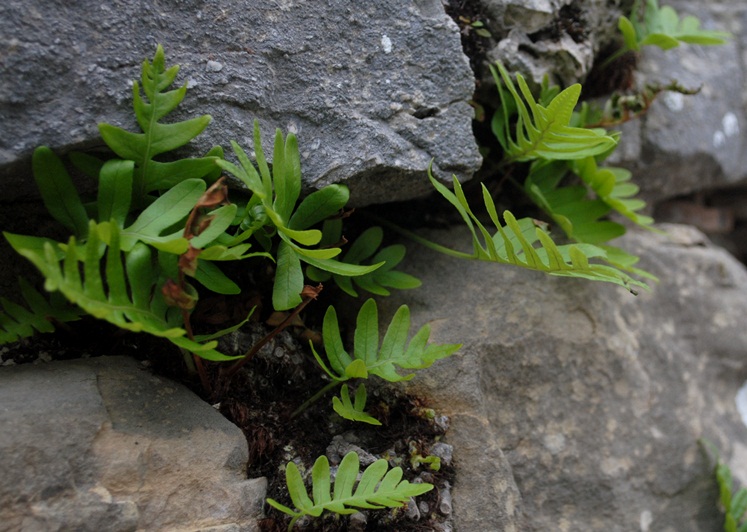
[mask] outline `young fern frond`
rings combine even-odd
[[[505,225],[500,222],[494,203],[487,189],[483,184],[483,200],[491,220],[498,231],[492,235],[471,210],[460,184],[455,176],[453,192],[439,182],[429,173],[432,184],[458,211],[472,234],[473,246],[473,254],[468,254],[452,250],[416,236],[417,241],[428,247],[455,257],[509,264],[558,276],[566,276],[613,283],[632,291],[635,286],[650,290],[646,284],[633,278],[615,266],[590,262],[593,258],[608,261],[607,252],[604,248],[589,244],[558,245],[554,243],[550,236],[531,219],[517,220],[508,210],[503,213]]]
[[[266,500],[272,507],[292,517],[287,531],[292,530],[298,519],[306,515],[318,517],[326,510],[342,515],[355,513],[360,509],[371,509],[394,508],[403,506],[413,497],[424,494],[433,489],[433,485],[426,483],[411,484],[408,480],[402,480],[403,472],[399,466],[389,470],[386,459],[379,459],[364,470],[356,486],[356,482],[360,469],[359,456],[354,452],[349,452],[342,460],[336,473],[333,489],[331,479],[329,461],[325,456],[319,457],[315,462],[311,472],[313,501],[308,493],[302,477],[295,463],[289,462],[286,467],[286,482],[291,499],[296,511],[270,498]]]
[[[460,344],[428,344],[431,328],[426,324],[407,342],[410,326],[410,315],[408,306],[403,305],[397,310],[388,327],[383,340],[379,346],[379,329],[378,310],[375,300],[369,298],[361,308],[357,317],[356,328],[354,335],[354,351],[352,356],[344,349],[335,309],[331,305],[325,314],[323,325],[323,339],[328,367],[312,344],[312,351],[317,361],[325,372],[335,381],[343,382],[353,378],[368,378],[369,373],[391,382],[411,379],[415,374],[400,375],[395,367],[405,369],[421,369],[429,367],[436,361],[454,354],[461,346]]]
[[[348,420],[362,422],[374,425],[380,426],[381,422],[376,419],[365,412],[367,397],[367,392],[364,384],[360,384],[356,391],[354,402],[351,399],[347,384],[342,384],[340,397],[333,397],[333,408],[335,412],[343,418]]]
[[[120,234],[116,225],[109,225],[106,231],[101,231],[101,224],[90,221],[87,242],[79,246],[75,237],[71,237],[66,245],[44,242],[40,245],[36,238],[5,233],[6,238],[17,252],[33,263],[45,277],[45,288],[50,292],[59,291],[70,301],[91,315],[133,332],[144,332],[167,339],[176,345],[209,360],[234,360],[214,350],[217,342],[201,344],[187,338],[185,330],[177,326],[160,290],[160,279],[154,268],[150,249],[145,244],[137,243],[123,259],[120,244]],[[102,269],[101,259],[103,249],[105,254],[105,261]],[[109,241],[108,246],[101,236],[105,233]]]
[[[49,333],[55,331],[54,322],[68,322],[77,320],[84,314],[79,308],[72,306],[62,297],[58,294],[52,294],[48,300],[41,294],[27,281],[23,278],[19,278],[19,285],[26,307],[0,297],[0,304],[3,308],[0,312],[0,345],[16,341],[34,335],[37,331],[41,333]]]
[[[276,131],[271,171],[263,152],[258,120],[254,122],[254,146],[257,168],[239,145],[234,142],[232,146],[239,164],[221,160],[216,164],[242,181],[253,194],[245,212],[245,217],[241,224],[242,230],[259,235],[258,229],[271,226],[281,239],[277,249],[277,262],[273,294],[273,307],[277,310],[287,310],[300,304],[304,282],[302,262],[331,273],[342,276],[358,276],[367,274],[382,266],[383,262],[366,266],[344,263],[332,259],[341,253],[340,247],[317,247],[322,239],[322,231],[310,227],[337,213],[346,205],[349,195],[348,188],[341,185],[331,185],[309,195],[296,207],[301,191],[300,157],[295,135],[290,134],[284,139],[280,129]]]
[[[181,102],[185,96],[187,88],[186,83],[176,90],[165,91],[173,83],[179,70],[178,65],[166,69],[163,49],[159,44],[153,62],[143,61],[141,83],[147,101],[143,99],[138,81],[133,82],[133,103],[136,119],[143,133],[133,133],[116,126],[103,123],[99,124],[99,130],[105,142],[120,158],[135,162],[131,196],[134,205],[142,207],[147,203],[146,194],[152,191],[168,189],[183,180],[191,178],[209,178],[213,181],[219,177],[219,171],[214,162],[222,155],[222,149],[214,148],[206,157],[195,159],[183,159],[172,162],[160,162],[153,160],[155,156],[183,146],[197,136],[208,126],[212,119],[208,114],[181,122],[166,124],[159,122],[162,118],[173,111]]]
[[[653,45],[665,50],[677,47],[682,43],[686,43],[702,45],[722,45],[732,36],[728,32],[704,30],[700,28],[700,21],[695,16],[686,16],[681,19],[675,10],[669,6],[659,8],[657,0],[648,0],[641,20],[639,17],[641,1],[635,0],[630,19],[623,16],[618,20],[618,27],[624,38],[626,50],[638,51],[644,46]]]
[[[538,158],[558,160],[570,160],[599,155],[613,149],[617,141],[603,130],[581,128],[569,126],[573,112],[581,92],[581,86],[577,84],[571,86],[554,96],[551,102],[545,106],[536,101],[524,79],[520,74],[515,75],[522,95],[520,95],[506,70],[500,63],[490,67],[501,97],[501,106],[495,114],[492,121],[492,128],[510,160],[516,162],[527,161]],[[518,115],[515,127],[515,136],[512,132],[511,121],[514,109]]]

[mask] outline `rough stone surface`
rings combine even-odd
[[[265,479],[246,480],[247,443],[241,431],[184,387],[139,369],[134,361],[120,356],[0,369],[0,516],[0,530],[45,531],[67,530],[96,531],[173,530],[194,531],[218,528],[240,532],[256,530],[256,518],[260,513],[266,485]]]
[[[487,24],[494,38],[493,44],[487,54],[488,62],[501,61],[512,71],[518,71],[531,81],[539,84],[546,74],[556,83],[566,86],[583,80],[590,71],[596,54],[615,38],[617,20],[620,14],[629,12],[632,0],[535,0],[529,1],[507,0],[480,0],[480,4],[487,18]],[[482,82],[490,88],[494,85],[488,70],[484,69],[485,76]]]
[[[747,179],[747,136],[743,133],[747,127],[747,94],[744,89],[747,58],[742,51],[747,43],[747,34],[743,29],[747,23],[747,6],[740,0],[707,3],[684,0],[666,2],[682,14],[697,15],[705,28],[732,31],[736,37],[724,45],[710,47],[685,45],[664,52],[654,47],[644,48],[638,65],[637,85],[654,82],[666,84],[673,80],[688,88],[702,87],[700,94],[691,97],[665,92],[654,104],[640,122],[624,127],[621,146],[611,160],[623,163],[632,168],[646,198],[655,201],[710,188],[729,186]]]
[[[453,492],[454,513],[460,530],[574,530],[702,532],[722,530],[723,520],[717,508],[717,489],[710,464],[696,441],[705,436],[719,447],[742,483],[747,482],[744,458],[747,447],[747,432],[734,401],[747,376],[744,360],[747,344],[743,318],[747,311],[747,270],[729,254],[709,244],[701,233],[689,227],[670,225],[668,238],[648,233],[628,235],[622,245],[643,257],[642,266],[662,279],[652,292],[634,296],[614,286],[553,277],[488,263],[462,262],[428,251],[411,252],[406,269],[424,280],[422,289],[380,301],[388,316],[404,301],[410,306],[415,327],[429,321],[436,341],[465,343],[460,355],[417,374],[412,389],[435,400],[436,406],[451,416],[453,429],[446,440],[453,444],[458,476]],[[467,241],[467,235],[455,230],[424,235],[447,245]]]
[[[153,56],[157,42],[164,45],[169,63],[183,66],[178,80],[191,86],[178,117],[212,114],[215,122],[192,144],[199,155],[217,143],[227,148],[231,139],[250,147],[252,122],[257,116],[267,137],[278,127],[298,134],[305,182],[310,188],[341,181],[350,185],[353,204],[368,204],[411,198],[431,190],[425,171],[432,158],[437,176],[450,179],[452,173],[464,180],[478,168],[481,160],[471,129],[472,109],[467,102],[472,96],[475,82],[461,49],[458,28],[445,13],[440,0],[405,2],[386,0],[355,5],[341,0],[317,2],[283,0],[270,7],[261,2],[241,1],[168,0],[155,4],[126,2],[11,0],[0,5],[0,170],[6,189],[15,195],[33,190],[27,178],[23,183],[12,177],[28,177],[30,152],[41,143],[61,151],[97,143],[96,122],[106,121],[133,129],[130,83],[140,75],[139,63]]]

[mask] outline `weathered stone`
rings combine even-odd
[[[260,514],[266,483],[264,479],[246,480],[247,445],[242,432],[192,393],[179,385],[139,369],[134,361],[120,356],[0,369],[0,489],[0,521],[4,530],[76,530],[89,531],[177,530],[192,531],[214,529],[244,531],[256,530],[256,518]]]
[[[741,55],[747,36],[741,28],[747,23],[747,6],[739,0],[710,3],[675,0],[668,2],[681,16],[689,14],[699,18],[706,29],[735,32],[735,38],[721,46],[684,45],[666,52],[652,46],[643,48],[638,65],[637,84],[654,83],[667,84],[673,80],[690,89],[701,87],[701,92],[693,97],[671,92],[662,94],[639,123],[622,128],[622,145],[610,161],[621,162],[633,169],[645,197],[655,201],[693,192],[731,185],[747,178],[747,154],[743,132],[747,124],[744,91],[746,58]]]
[[[590,0],[582,2],[571,0],[534,0],[530,2],[510,0],[480,0],[480,4],[487,19],[487,24],[493,36],[493,44],[486,57],[489,62],[501,61],[511,71],[521,72],[529,81],[539,84],[546,74],[555,83],[565,86],[584,80],[592,68],[596,54],[615,39],[617,34],[616,26],[619,15],[628,13],[633,2],[628,0]],[[489,89],[495,84],[485,68],[482,83]]]
[[[285,0],[270,8],[262,2],[215,2],[170,0],[151,5],[118,0],[104,3],[88,0],[72,3],[11,0],[0,5],[0,47],[4,71],[0,85],[0,172],[6,192],[16,197],[34,188],[10,177],[28,177],[30,153],[41,143],[61,151],[97,143],[97,122],[105,121],[133,129],[130,83],[140,75],[138,64],[153,56],[156,42],[164,45],[168,63],[183,66],[178,80],[191,87],[178,115],[181,119],[208,112],[215,120],[193,144],[194,152],[201,154],[214,145],[228,146],[230,139],[251,147],[252,121],[259,117],[269,145],[275,127],[298,134],[305,184],[312,188],[339,181],[349,184],[354,204],[367,204],[412,198],[431,190],[425,171],[432,159],[438,177],[467,179],[478,167],[481,159],[471,129],[472,109],[468,104],[474,89],[474,80],[460,45],[458,28],[445,13],[440,0],[422,0],[413,3],[385,0],[358,5],[338,0],[323,3]]]
[[[705,437],[717,444],[743,483],[747,481],[742,463],[747,447],[747,428],[742,422],[734,400],[745,380],[744,359],[747,343],[743,317],[747,312],[747,270],[723,250],[713,247],[696,229],[670,225],[668,238],[650,233],[627,235],[621,245],[642,256],[642,266],[662,278],[652,292],[635,297],[611,285],[559,278],[490,263],[460,262],[426,249],[408,253],[407,270],[423,279],[423,288],[380,301],[383,315],[390,315],[401,302],[409,304],[415,327],[429,321],[435,341],[465,343],[460,354],[419,373],[410,386],[453,419],[447,442],[453,444],[458,479],[453,489],[454,514],[459,530],[501,530],[718,531],[724,524],[717,508],[717,489],[711,464],[699,448],[698,438]],[[457,230],[425,234],[438,242],[459,246],[469,236]]]

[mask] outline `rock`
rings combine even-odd
[[[6,189],[16,197],[34,190],[28,179],[32,149],[43,143],[60,152],[100,143],[96,123],[103,121],[134,129],[130,85],[139,76],[142,60],[153,57],[156,43],[164,45],[168,64],[182,65],[178,81],[191,87],[177,115],[180,119],[208,113],[215,121],[192,145],[192,153],[201,155],[215,144],[229,148],[230,139],[251,147],[252,120],[259,117],[268,144],[275,127],[298,134],[305,182],[308,188],[343,182],[349,185],[354,205],[409,199],[432,190],[425,171],[433,158],[435,174],[447,180],[454,174],[466,180],[482,162],[471,130],[472,108],[467,104],[474,90],[474,80],[460,45],[458,28],[445,13],[440,0],[421,0],[414,3],[386,0],[354,6],[341,0],[319,3],[285,0],[270,8],[259,2],[169,0],[153,5],[116,0],[104,3],[88,0],[63,5],[37,0],[27,1],[11,0],[0,5],[0,29],[4,74],[0,91],[0,172]]]
[[[261,511],[266,489],[266,479],[246,479],[247,444],[242,432],[184,387],[139,369],[131,358],[109,357],[4,368],[0,371],[0,465],[0,520],[3,530],[73,530],[89,531],[180,530],[184,531],[211,530],[253,531]]]
[[[480,0],[479,4],[486,18],[487,25],[493,37],[492,44],[486,54],[488,62],[501,61],[511,71],[521,72],[529,81],[539,84],[547,74],[554,83],[564,86],[583,81],[590,71],[596,54],[615,39],[617,34],[617,20],[620,14],[628,14],[633,1],[623,0],[590,0],[580,3],[569,0],[535,0],[529,1],[507,0]],[[481,84],[487,88],[486,95],[491,99],[494,83],[487,68],[483,68]]]
[[[642,266],[662,279],[652,291],[635,297],[612,285],[551,277],[507,266],[454,259],[411,246],[405,270],[423,279],[423,288],[380,301],[381,321],[386,324],[399,304],[408,303],[415,328],[429,321],[433,331],[432,341],[465,343],[459,354],[419,373],[409,386],[452,420],[446,442],[453,445],[457,479],[451,494],[457,530],[500,530],[721,531],[724,521],[717,508],[718,492],[712,464],[697,444],[703,436],[716,444],[743,484],[747,483],[744,461],[747,445],[747,429],[737,409],[736,397],[747,376],[744,363],[747,341],[743,318],[747,311],[747,270],[726,252],[709,244],[702,234],[688,226],[664,226],[670,237],[638,232],[626,236],[622,246],[642,256]],[[468,241],[468,234],[456,229],[422,235],[455,248]]]
[[[689,90],[701,87],[701,92],[693,97],[671,92],[662,94],[642,119],[623,128],[621,146],[610,161],[624,164],[633,170],[645,198],[656,201],[694,192],[733,185],[747,178],[747,155],[743,131],[747,128],[747,119],[743,87],[747,60],[740,51],[747,42],[747,33],[739,29],[747,22],[747,7],[739,0],[725,1],[717,4],[679,0],[667,2],[682,16],[689,14],[698,17],[705,29],[733,31],[736,37],[722,46],[703,46],[685,45],[666,51],[650,46],[643,49],[638,65],[637,84],[654,83],[667,84],[674,79]]]

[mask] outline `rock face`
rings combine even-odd
[[[192,531],[211,529],[246,531],[256,530],[256,518],[261,512],[266,485],[265,479],[246,480],[247,444],[242,432],[184,387],[139,369],[134,361],[120,356],[1,369],[0,377],[0,443],[0,530],[42,531],[70,530],[93,531],[175,530]]]
[[[298,134],[306,185],[313,188],[340,181],[350,185],[353,204],[366,204],[408,199],[432,190],[424,172],[432,158],[437,176],[450,179],[452,173],[466,180],[482,162],[471,130],[473,77],[460,45],[458,28],[445,13],[440,0],[420,0],[414,3],[386,0],[355,5],[339,0],[312,2],[283,0],[270,9],[262,2],[213,2],[168,0],[157,5],[135,4],[126,1],[58,3],[11,0],[0,6],[0,51],[4,71],[0,91],[0,174],[15,197],[34,188],[12,177],[28,177],[30,152],[41,143],[61,151],[97,143],[96,123],[103,121],[134,129],[129,84],[140,75],[138,64],[153,56],[157,42],[165,47],[168,63],[183,66],[178,80],[191,86],[178,118],[210,113],[215,121],[193,144],[197,155],[218,144],[228,148],[229,139],[250,147],[253,119],[259,118],[266,136],[277,127]]]
[[[418,374],[411,389],[435,401],[436,406],[452,417],[452,428],[447,440],[455,446],[454,459],[460,473],[453,492],[455,516],[460,530],[498,530],[721,531],[713,466],[699,448],[698,439],[704,437],[716,443],[743,483],[747,482],[747,430],[734,401],[747,376],[744,361],[747,339],[742,317],[747,313],[747,270],[727,253],[710,245],[696,229],[671,225],[668,238],[648,233],[628,235],[624,247],[643,256],[642,266],[662,279],[652,292],[635,297],[616,287],[543,275],[488,263],[462,262],[428,251],[411,252],[407,270],[424,281],[421,289],[381,301],[389,316],[403,302],[410,306],[415,327],[430,321],[436,342],[464,342],[461,354]],[[468,236],[456,230],[424,236],[455,246]]]
[[[479,4],[494,38],[486,57],[491,62],[500,61],[512,71],[520,71],[531,81],[540,83],[545,75],[549,75],[554,83],[566,86],[583,80],[591,70],[596,54],[616,38],[618,16],[629,12],[633,2],[628,0],[589,0],[582,2],[574,0],[479,0]],[[485,68],[486,77],[482,81],[489,86],[495,85]]]

